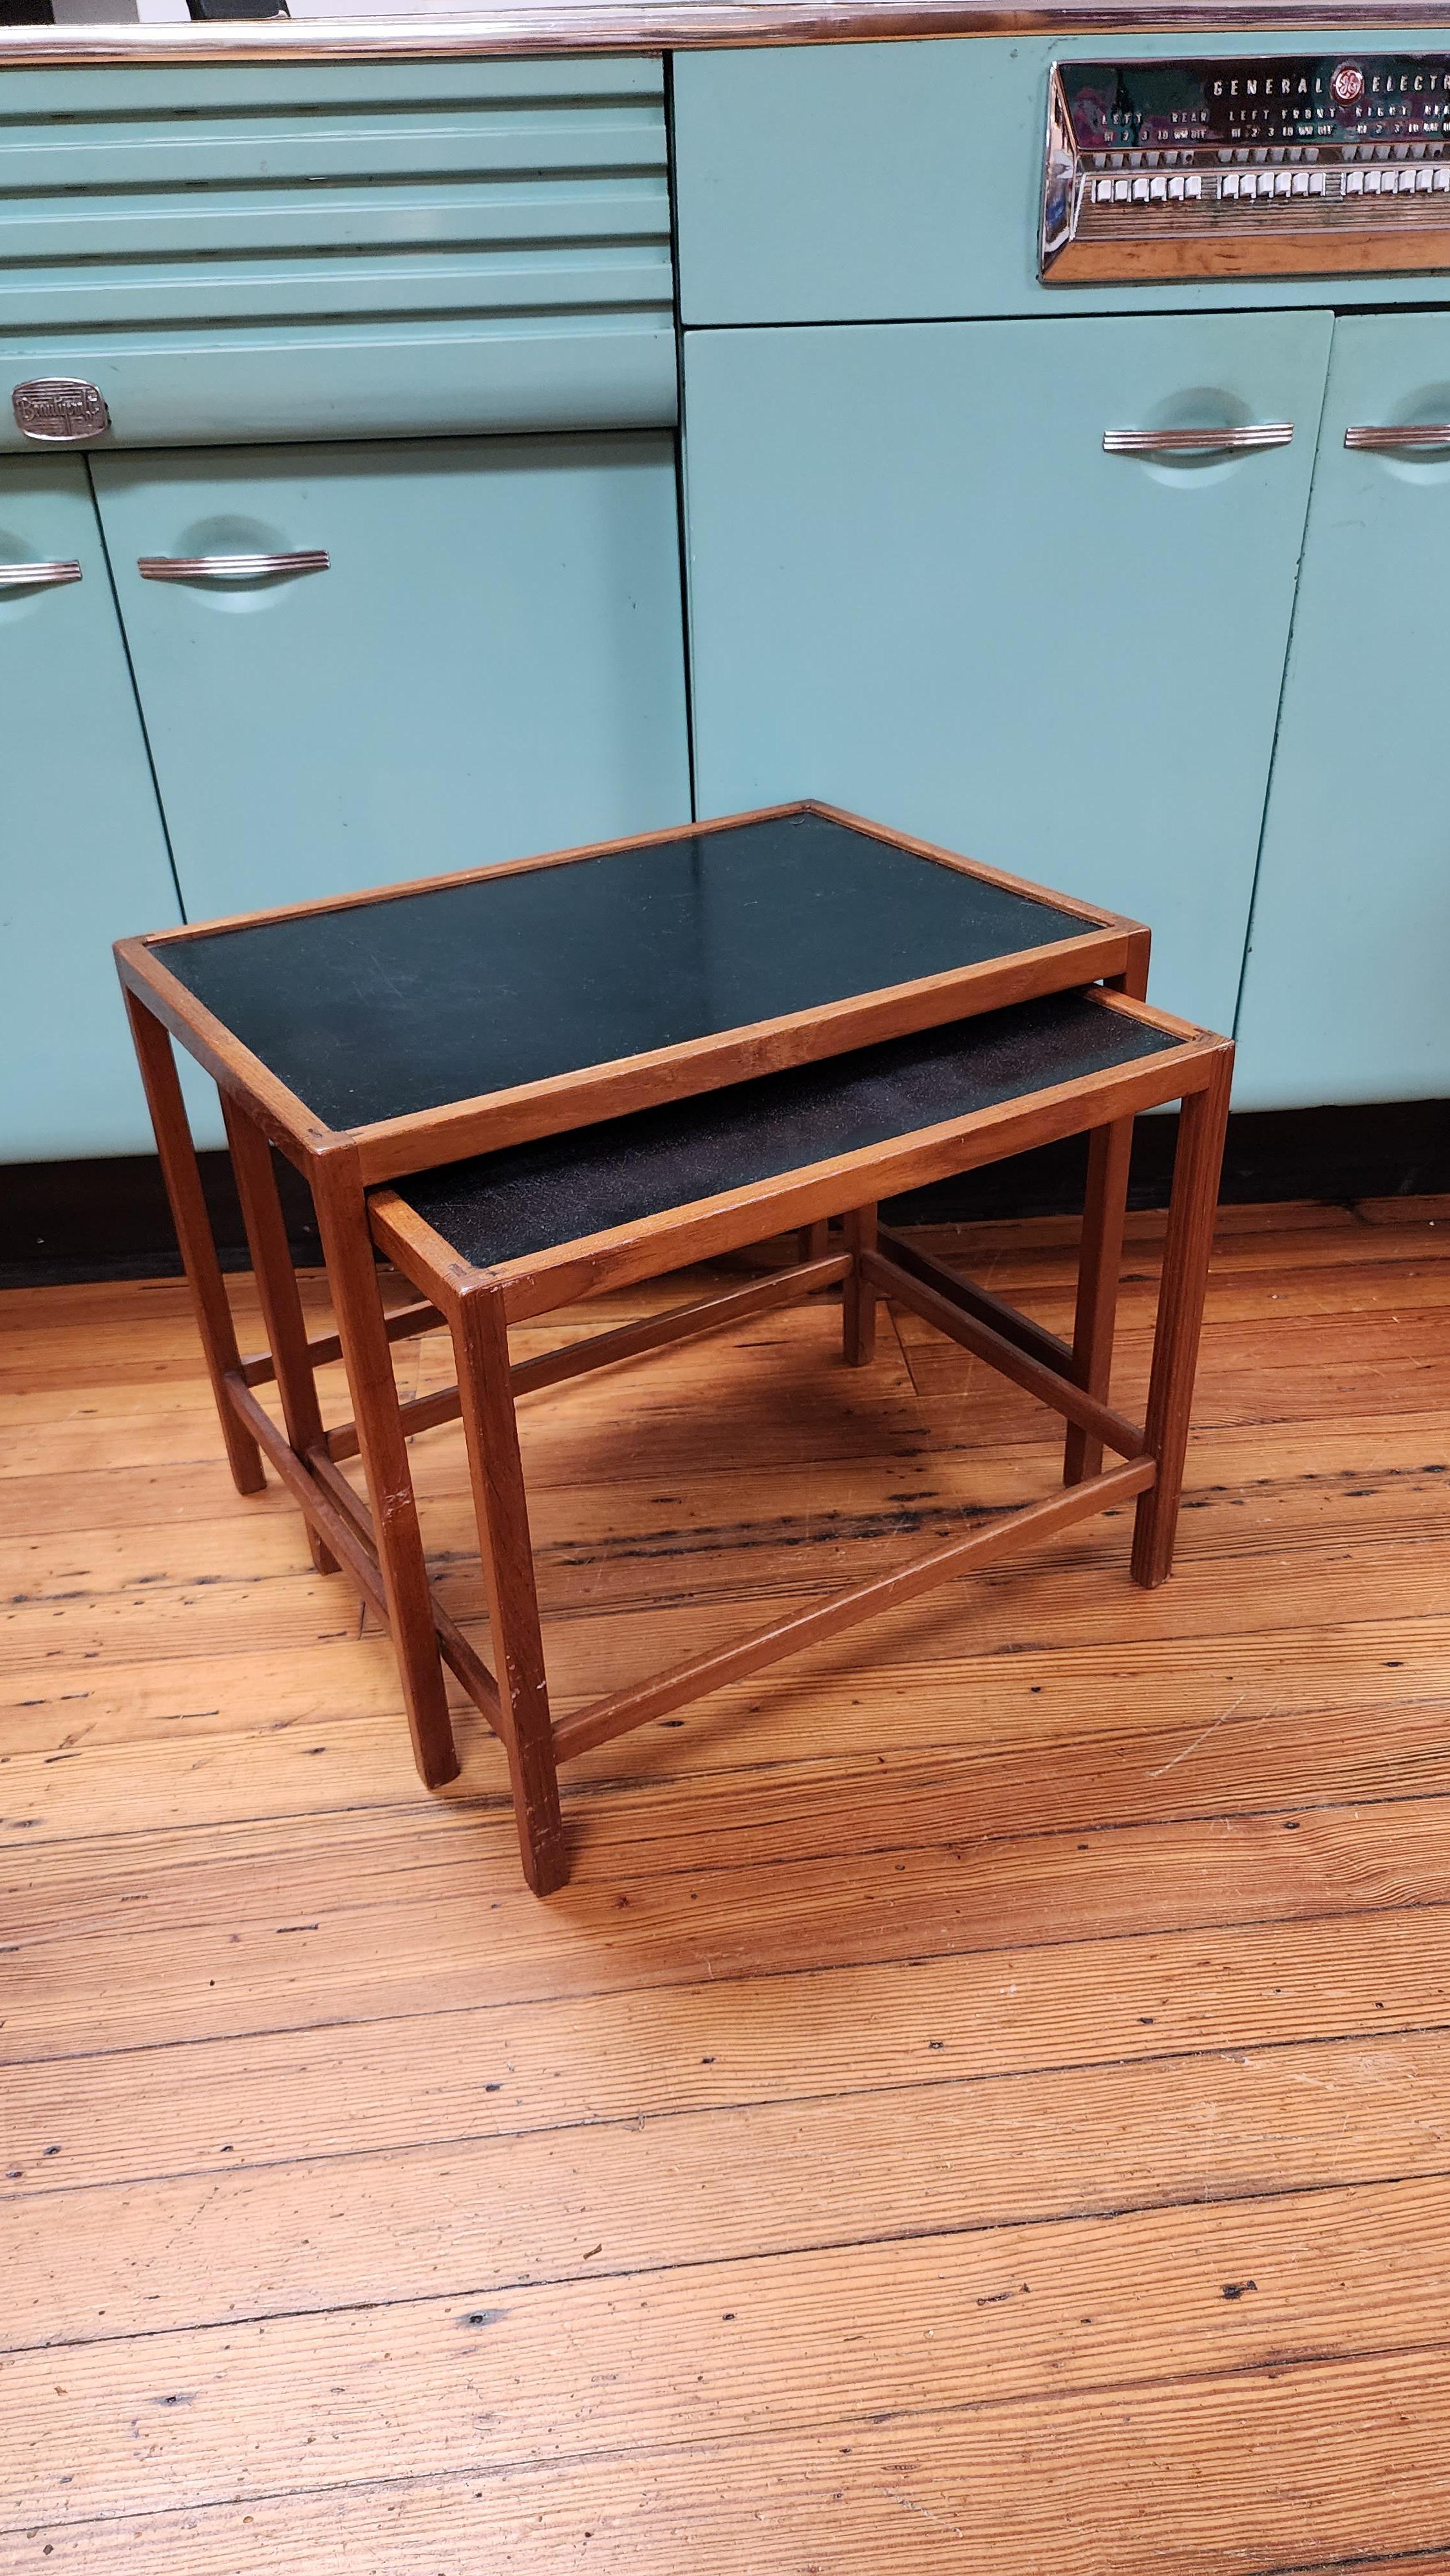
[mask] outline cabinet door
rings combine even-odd
[[[1450,811],[1439,799],[1439,761],[1450,671],[1450,315],[1357,318],[1337,323],[1266,823],[1240,1024],[1240,1096],[1245,1106],[1294,1106],[1450,1095]],[[1446,444],[1419,454],[1388,455],[1345,449],[1347,428],[1444,425]]]
[[[811,793],[1140,917],[1154,928],[1154,998],[1210,1025],[1229,1026],[1236,996],[1331,324],[1309,313],[693,333],[686,341],[686,451],[697,772],[703,814]],[[1104,430],[1288,421],[1293,443],[1264,453],[1165,460],[1104,453]]]
[[[107,456],[94,462],[98,494],[185,904],[194,921],[672,824],[689,813],[673,442],[652,434]],[[283,553],[325,550],[330,568],[263,579],[142,579],[137,559]]]
[[[0,1021],[0,1162],[150,1149],[150,1129],[109,943],[178,920],[176,894],[83,461],[35,458],[0,464],[0,564],[79,562],[83,578],[56,587],[0,586],[0,798],[0,951],[5,971]]]

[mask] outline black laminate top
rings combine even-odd
[[[812,812],[632,848],[568,864],[504,874],[154,945],[154,953],[193,994],[328,1126],[341,1129],[403,1116],[769,1020],[1091,932],[1092,921],[907,851]]]
[[[528,1256],[900,1137],[973,1112],[1172,1049],[1181,1041],[1077,993],[1023,1004],[921,1035],[896,1040],[558,1137],[475,1157],[393,1184],[399,1193],[465,1261],[480,1269]]]

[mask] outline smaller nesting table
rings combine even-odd
[[[116,953],[235,1483],[257,1491],[265,1455],[301,1504],[318,1570],[346,1569],[391,1629],[421,1776],[439,1786],[458,1770],[441,1666],[449,1665],[505,1744],[529,1882],[545,1894],[568,1875],[556,1780],[559,1762],[952,1574],[1135,1496],[1134,1578],[1159,1583],[1171,1562],[1232,1059],[1228,1043],[1144,1006],[1149,934],[1140,926],[813,804],[534,862],[120,943]],[[895,1296],[1066,1417],[1063,1488],[849,1594],[554,1723],[549,1710],[514,1411],[519,1395],[841,1282],[847,1361],[869,1360],[876,1298]],[[1072,1345],[877,1228],[877,1199],[1085,1130],[1092,1146]],[[1133,1115],[1183,1100],[1147,1421],[1135,1427],[1106,1403]],[[461,1413],[467,1435],[493,1641],[493,1672],[431,1593],[408,1464],[408,1436]],[[775,1275],[537,1360],[510,1364],[509,1323],[784,1232],[797,1235],[798,1257]],[[176,1037],[217,1079],[270,1349],[239,1355],[169,1039]],[[273,1147],[311,1183],[339,1330],[308,1339],[277,1193]],[[457,1354],[456,1387],[400,1405],[389,1344],[446,1322]],[[314,1372],[343,1358],[355,1419],[324,1427]],[[388,1316],[378,1291],[375,1244],[419,1290],[420,1302]],[[341,1469],[361,1454],[370,1509]],[[253,1392],[275,1378],[282,1429]]]

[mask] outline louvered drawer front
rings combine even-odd
[[[96,384],[111,411],[106,444],[465,428],[589,427],[668,422],[675,412],[669,220],[661,64],[637,60],[401,66],[314,66],[10,74],[0,93],[0,440],[23,447],[9,397],[17,380],[67,375]]]

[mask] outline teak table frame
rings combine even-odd
[[[1133,1497],[1137,1506],[1130,1571],[1142,1586],[1161,1584],[1171,1569],[1230,1085],[1232,1044],[1102,990],[1093,998],[1180,1040],[1169,1052],[1081,1079],[532,1257],[475,1269],[394,1189],[371,1200],[373,1237],[451,1331],[458,1384],[395,1410],[402,1433],[463,1416],[498,1680],[478,1702],[507,1750],[526,1876],[540,1894],[561,1886],[568,1872],[558,1793],[558,1764],[950,1578]],[[515,1407],[519,1395],[801,1298],[842,1282],[844,1356],[858,1367],[872,1358],[876,1300],[892,1297],[1065,1417],[1070,1436],[1062,1490],[865,1584],[553,1721],[550,1714]],[[1113,1296],[1104,1276],[1104,1228],[1085,1230],[1073,1346],[877,1224],[877,1200],[1084,1131],[1109,1140],[1142,1109],[1182,1100],[1145,1424],[1129,1422],[1097,1392],[1110,1351]],[[774,1233],[795,1231],[805,1257],[762,1281],[574,1344],[534,1361],[510,1364],[509,1324],[704,1260]],[[828,1249],[829,1218],[844,1219],[844,1248]],[[1104,1447],[1123,1463],[1102,1469]]]
[[[1173,1054],[1188,1102],[1167,1268],[1180,1283],[1163,1303],[1177,1391],[1139,1433],[1106,1408],[1132,1121],[1138,1108],[1167,1097],[1149,1065],[1104,1078],[1090,1103],[1027,1120],[995,1112],[919,1139],[837,1187],[764,1190],[752,1207],[671,1228],[667,1258],[657,1235],[644,1268],[621,1271],[614,1255],[584,1253],[530,1276],[460,1277],[449,1255],[434,1300],[386,1316],[379,1294],[367,1195],[380,1184],[454,1160],[1090,983],[1140,998],[1146,987],[1150,933],[1140,924],[811,801],[619,842],[121,941],[116,954],[168,1192],[235,1486],[260,1491],[266,1458],[303,1508],[316,1569],[347,1572],[391,1631],[420,1776],[433,1788],[459,1771],[442,1667],[446,1663],[503,1740],[510,1759],[529,1879],[541,1890],[561,1882],[555,1763],[737,1672],[1011,1545],[1158,1484],[1165,1497],[1134,1560],[1141,1580],[1162,1580],[1171,1543],[1194,1342],[1221,1118],[1204,1105],[1227,1095],[1226,1046],[1160,1017],[1187,1047]],[[537,1643],[515,1644],[517,1600],[534,1597],[522,1489],[499,1492],[497,1464],[474,1465],[480,1502],[502,1534],[487,1559],[503,1690],[430,1589],[408,1460],[407,1436],[460,1410],[457,1394],[399,1407],[390,1344],[448,1321],[470,1388],[516,1462],[510,1396],[813,1291],[844,1280],[849,1355],[868,1356],[873,1298],[888,1289],[1047,1397],[1068,1419],[1064,1493],[788,1627],[778,1648],[760,1639],[550,1730]],[[1072,913],[1085,927],[1072,937],[649,1053],[346,1130],[329,1126],[171,972],[162,952],[185,941],[539,867],[559,867],[795,813],[817,813],[919,857]],[[1092,1127],[1077,1314],[1071,1349],[896,1243],[875,1240],[874,1199],[1088,1126]],[[624,1276],[638,1277],[762,1237],[781,1224],[814,1230],[813,1258],[690,1312],[508,1370],[506,1324]],[[269,1349],[241,1356],[172,1051],[173,1037],[217,1080]],[[338,1330],[308,1338],[272,1164],[274,1146],[307,1179],[313,1196]],[[324,1429],[314,1373],[339,1357],[346,1367],[355,1420]],[[824,1219],[847,1213],[849,1251],[821,1250]],[[372,1507],[363,1505],[339,1463],[360,1453]],[[269,1380],[279,1389],[282,1430],[253,1393]],[[1105,1477],[1098,1470],[1104,1442],[1127,1459]]]

